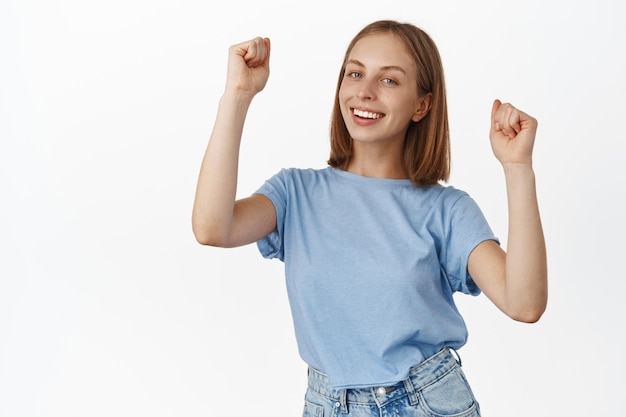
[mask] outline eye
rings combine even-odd
[[[382,79],[382,82],[387,85],[397,85],[398,83],[394,80],[390,78],[386,78]]]
[[[350,71],[346,72],[346,75],[351,78],[362,78],[363,76],[360,72],[354,71]]]

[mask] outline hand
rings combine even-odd
[[[503,165],[522,164],[532,165],[532,152],[534,144],[537,127],[537,120],[508,103],[502,104],[500,100],[495,100],[492,107],[491,120],[490,139],[493,152],[496,157]]]
[[[234,45],[229,48],[228,70],[227,75],[226,90],[248,93],[253,96],[264,88],[269,76],[270,39],[258,37],[257,38],[238,44]]]

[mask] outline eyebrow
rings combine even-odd
[[[406,72],[402,67],[394,65],[389,65],[391,66],[384,66],[379,69],[384,70],[395,70],[403,73],[406,74]],[[366,67],[363,63],[359,61],[354,59],[349,59],[346,64],[353,64],[362,67]]]

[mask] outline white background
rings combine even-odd
[[[244,133],[239,194],[245,197],[281,167],[323,167],[328,154],[328,124],[338,70],[347,44],[360,27],[376,19],[391,18],[412,22],[428,31],[438,44],[446,69],[453,148],[452,184],[469,192],[479,203],[497,235],[506,240],[506,206],[502,172],[488,145],[489,114],[493,98],[511,102],[540,119],[535,162],[541,208],[549,254],[550,302],[543,319],[535,325],[518,324],[505,317],[484,297],[457,297],[470,330],[470,343],[459,352],[485,416],[620,415],[624,383],[624,223],[623,212],[626,94],[625,5],[618,1],[356,1],[345,2],[116,0],[88,1],[0,0],[0,417],[189,416],[300,416],[307,369],[297,355],[280,262],[261,259],[254,245],[228,250],[203,247],[196,243],[189,224],[195,181],[223,87],[228,45],[259,35],[273,39],[272,72],[266,88],[253,103]]]

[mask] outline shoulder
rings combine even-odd
[[[433,186],[425,192],[429,195],[429,199],[432,203],[433,214],[437,213],[443,219],[461,218],[469,218],[473,217],[480,212],[480,208],[474,199],[470,196],[468,192],[450,185],[441,185],[437,186]]]
[[[468,227],[476,227],[480,224],[487,223],[480,207],[476,201],[472,198],[468,192],[451,186],[446,186],[441,194],[440,203],[442,214],[452,223],[460,223],[464,224]]]
[[[462,205],[470,201],[473,201],[469,194],[465,191],[457,188],[451,185],[447,185],[443,186],[439,186],[439,198],[442,204],[446,206],[452,207],[458,205]]]
[[[266,179],[262,186],[256,192],[268,195],[280,195],[287,196],[299,192],[299,190],[307,190],[312,188],[316,185],[322,183],[331,183],[329,179],[332,174],[329,170],[333,168],[318,169],[310,168],[282,168],[272,176]]]
[[[333,168],[328,167],[326,168],[299,168],[292,167],[288,168],[283,168],[268,180],[273,181],[281,181],[285,183],[304,182],[306,183],[319,181],[331,177]]]

